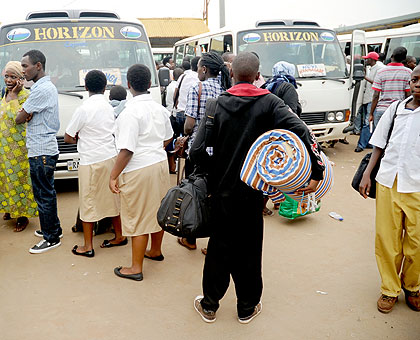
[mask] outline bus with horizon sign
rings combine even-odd
[[[75,10],[59,10],[57,11],[43,11],[29,13],[24,21],[1,25],[0,30],[0,70],[3,71],[7,62],[13,60],[20,61],[26,52],[33,49],[40,50],[46,57],[46,73],[57,88],[59,95],[59,107],[60,129],[57,135],[59,150],[59,157],[55,174],[55,179],[66,178],[76,178],[79,160],[76,145],[63,143],[65,130],[74,112],[89,95],[84,86],[84,78],[88,71],[95,69],[100,70],[106,75],[108,83],[105,95],[107,97],[112,86],[121,85],[127,88],[127,69],[134,64],[144,64],[150,69],[152,77],[150,91],[155,101],[161,102],[157,75],[148,37],[143,26],[138,20],[128,21],[122,20],[115,12]],[[24,84],[29,88],[32,84]]]
[[[282,20],[272,20],[270,21],[258,21],[254,28],[234,29],[223,28],[215,32],[206,33],[178,41],[174,47],[174,59],[177,65],[181,64],[185,56],[199,56],[203,53],[213,51],[222,54],[226,52],[237,54],[241,52],[254,52],[258,55],[260,62],[260,73],[267,81],[272,75],[272,68],[278,61],[287,61],[295,66],[295,76],[298,87],[299,101],[302,107],[301,119],[307,124],[320,142],[336,140],[344,138],[348,134],[342,131],[350,125],[350,109],[353,92],[353,64],[358,61],[353,59],[351,67],[347,67],[344,55],[341,49],[334,30],[321,28],[317,23],[310,21]]]

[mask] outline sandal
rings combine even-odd
[[[14,232],[21,232],[26,229],[26,228],[29,223],[29,219],[26,217],[19,217],[17,220],[17,222],[15,228],[14,227]]]
[[[183,238],[179,237],[180,238],[177,238],[178,243],[182,246],[190,250],[194,250],[198,247],[195,245],[190,245],[189,243],[185,242]]]
[[[10,213],[4,213],[3,218],[3,220],[10,220],[11,218]]]
[[[269,216],[273,215],[273,213],[269,208],[265,207],[264,206],[263,212],[263,216]]]
[[[124,240],[119,243],[115,244],[114,244],[110,242],[116,239],[108,240],[104,240],[102,244],[99,246],[102,248],[109,248],[119,246],[124,246],[128,244],[128,240],[126,237]]]

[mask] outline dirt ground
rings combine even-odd
[[[339,144],[324,152],[336,163],[334,188],[323,201],[320,212],[294,221],[288,221],[277,215],[266,217],[263,262],[264,291],[262,300],[263,310],[260,316],[246,326],[237,322],[234,289],[232,285],[222,301],[215,324],[205,324],[193,308],[193,298],[201,292],[201,279],[204,257],[199,250],[190,251],[179,246],[173,236],[165,235],[163,247],[164,262],[145,260],[144,281],[140,282],[120,279],[113,274],[113,267],[130,264],[130,246],[107,249],[98,247],[103,239],[111,238],[111,234],[99,235],[94,240],[96,255],[92,259],[73,256],[71,250],[74,244],[82,244],[82,233],[71,233],[78,206],[77,181],[58,182],[59,214],[64,232],[61,247],[44,254],[32,255],[27,250],[40,240],[33,235],[39,224],[35,218],[23,233],[13,233],[13,221],[0,221],[0,339],[8,340],[67,339],[220,339],[393,339],[420,340],[420,313],[413,312],[406,306],[403,293],[391,314],[385,315],[378,312],[376,306],[380,283],[374,255],[374,200],[362,200],[349,184],[357,166],[364,153],[354,154],[356,136],[350,136],[350,145]],[[332,219],[328,215],[332,210],[344,216],[343,222]],[[198,240],[199,247],[206,246],[206,239]]]

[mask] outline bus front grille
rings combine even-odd
[[[57,138],[59,152],[60,154],[71,153],[77,153],[77,144],[68,144],[64,142],[64,137],[59,136],[55,137]]]
[[[310,113],[302,113],[300,117],[307,125],[312,125],[325,123],[326,122],[325,115],[326,115],[325,112],[314,112]]]

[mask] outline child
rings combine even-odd
[[[80,157],[79,176],[79,193],[80,217],[83,222],[84,238],[85,244],[82,248],[76,245],[72,250],[73,254],[88,257],[94,257],[94,251],[92,242],[94,222],[98,221],[106,217],[111,217],[115,232],[115,237],[112,241],[105,240],[100,247],[113,247],[127,244],[127,239],[122,237],[119,210],[118,197],[110,193],[107,187],[108,177],[114,164],[117,155],[114,137],[114,114],[111,106],[104,97],[104,93],[107,82],[105,75],[100,71],[94,70],[87,73],[85,80],[85,88],[89,93],[89,97],[75,112],[66,130],[64,141],[68,143],[76,143]]]
[[[389,313],[397,301],[401,290],[404,290],[407,306],[416,311],[420,311],[420,192],[420,135],[420,67],[416,66],[411,75],[410,88],[412,95],[401,102],[395,102],[385,111],[378,124],[370,141],[374,148],[370,161],[361,181],[359,190],[362,196],[366,198],[370,189],[370,173],[386,147],[376,179],[377,183],[376,206],[376,228],[375,251],[378,268],[381,276],[381,295],[377,303],[378,310],[383,313]],[[386,142],[395,112],[394,126],[387,147]]]
[[[113,272],[120,277],[139,281],[143,280],[143,257],[160,262],[164,259],[161,249],[163,231],[158,224],[156,217],[160,203],[170,186],[169,179],[169,174],[164,147],[172,140],[173,132],[170,122],[169,113],[164,107],[154,102],[152,96],[148,91],[151,84],[151,74],[149,69],[143,65],[137,64],[130,67],[127,73],[128,87],[133,96],[126,104],[125,108],[116,121],[116,142],[119,153],[110,177],[109,186],[113,193],[120,193],[122,218],[122,228],[124,236],[132,236],[132,267],[116,267]],[[152,239],[150,251],[146,252],[149,233]]]
[[[125,106],[126,101],[127,93],[126,89],[122,86],[121,85],[117,85],[113,87],[112,87],[109,94],[109,98],[111,106],[114,108],[114,113],[116,119],[120,113],[121,113]]]

